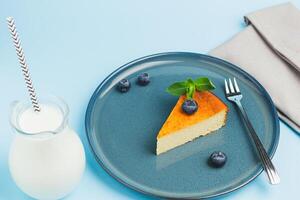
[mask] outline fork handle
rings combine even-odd
[[[280,178],[274,166],[265,149],[259,138],[254,129],[247,115],[245,110],[242,105],[240,101],[237,101],[235,102],[240,111],[242,115],[246,125],[251,137],[254,142],[260,157],[264,169],[268,177],[270,183],[273,184],[279,184],[280,182]]]

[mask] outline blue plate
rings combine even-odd
[[[162,53],[141,58],[131,62],[119,68],[106,78],[98,87],[91,98],[86,113],[86,129],[88,140],[97,160],[109,174],[127,186],[143,193],[166,198],[207,198],[224,194],[239,188],[250,182],[262,172],[262,168],[259,158],[237,111],[233,104],[227,101],[224,95],[224,78],[236,77],[244,97],[242,101],[253,124],[268,153],[272,157],[276,149],[279,138],[279,120],[274,106],[271,99],[263,87],[251,76],[232,64],[214,57],[193,53]],[[158,156],[155,155],[157,134],[178,99],[166,93],[165,89],[173,82],[183,80],[189,77],[194,78],[202,76],[209,77],[216,85],[214,93],[224,101],[230,109],[226,126],[207,136],[199,138],[189,143]],[[228,160],[225,166],[219,169],[212,168],[207,164],[207,160],[211,153],[217,150],[224,151],[228,155]],[[132,86],[128,93],[119,93],[114,85],[124,78],[130,79]],[[145,71],[152,77],[149,85],[143,87],[136,84],[137,75]]]

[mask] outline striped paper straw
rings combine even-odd
[[[32,81],[30,75],[28,66],[26,62],[25,56],[21,44],[18,32],[17,31],[14,20],[12,17],[8,17],[7,19],[8,27],[10,31],[13,41],[16,51],[21,68],[23,73],[26,85],[27,88],[29,93],[32,104],[33,107],[35,112],[40,112],[41,108],[40,108]]]

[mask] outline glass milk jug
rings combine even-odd
[[[84,171],[85,167],[85,155],[83,146],[79,137],[68,125],[68,118],[69,110],[67,104],[59,98],[54,96],[50,96],[40,100],[41,112],[35,112],[30,104],[22,102],[14,102],[12,106],[12,110],[10,118],[11,125],[16,133],[15,137],[11,145],[9,156],[9,168],[13,179],[18,187],[24,192],[30,196],[37,199],[59,199],[65,196],[73,190],[79,182]]]

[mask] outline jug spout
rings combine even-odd
[[[39,138],[48,136],[55,135],[61,132],[67,127],[68,119],[69,109],[66,103],[60,98],[52,95],[48,95],[40,99],[40,106],[44,109],[39,112],[35,112],[30,102],[17,101],[13,101],[10,106],[11,111],[10,118],[10,122],[12,127],[15,132],[24,136],[33,136]]]

